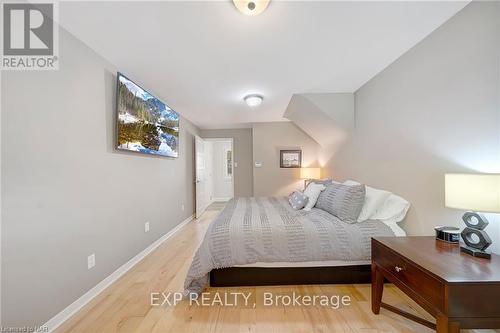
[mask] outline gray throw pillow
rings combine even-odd
[[[315,206],[337,217],[344,222],[349,223],[356,223],[362,209],[365,199],[365,192],[366,190],[364,185],[347,186],[347,185],[333,183],[333,184],[329,186],[323,191],[321,192]]]
[[[332,185],[333,181],[332,179],[314,179],[309,181],[317,184],[320,184],[326,186]]]
[[[297,191],[294,191],[289,197],[289,202],[293,209],[298,210],[304,208],[307,203],[309,199],[308,197],[301,192]]]

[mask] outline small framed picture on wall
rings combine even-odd
[[[302,151],[300,150],[280,150],[280,168],[300,168],[302,163]]]

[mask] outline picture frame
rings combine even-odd
[[[280,150],[280,168],[301,168],[302,164],[302,151],[300,150]]]
[[[127,151],[172,158],[177,158],[179,155],[179,137],[180,115],[165,103],[124,75],[118,71],[117,75],[116,98],[116,137],[115,146],[117,150]]]

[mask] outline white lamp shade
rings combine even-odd
[[[267,7],[269,4],[270,0],[233,0],[233,2],[236,8],[242,13],[249,16],[253,16],[258,15],[264,11]]]
[[[445,174],[445,207],[482,212],[500,213],[500,174]]]
[[[319,168],[301,168],[300,171],[300,178],[303,179],[319,179],[321,176],[321,169]]]

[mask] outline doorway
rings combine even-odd
[[[198,217],[205,211],[208,206],[214,202],[225,202],[234,197],[234,163],[233,138],[214,138],[204,139],[196,136],[195,146],[196,184],[196,217]]]

